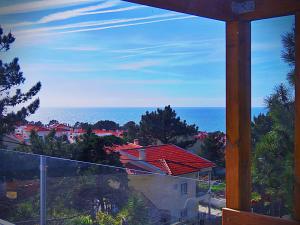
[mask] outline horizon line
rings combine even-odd
[[[164,105],[166,106],[41,106],[38,108],[163,108],[169,105]],[[174,106],[170,105],[172,109],[173,108],[226,108],[226,106]],[[251,108],[267,108],[267,106],[251,106]]]

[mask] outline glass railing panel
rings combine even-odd
[[[210,193],[210,182],[206,173],[199,179],[199,173],[189,174],[182,176],[173,176],[157,173],[151,173],[145,170],[129,169],[49,157],[43,157],[22,153],[1,151],[0,159],[7,167],[0,166],[1,175],[14,178],[12,173],[18,174],[14,179],[25,180],[31,184],[30,193],[27,198],[17,199],[20,204],[24,204],[22,213],[18,210],[9,210],[8,214],[1,214],[0,219],[6,220],[15,224],[32,224],[71,224],[132,225],[147,224],[151,225],[186,224],[221,224],[221,208],[223,203],[214,198]],[[5,197],[1,201],[2,205],[10,200]],[[45,163],[40,165],[42,157]],[[40,169],[45,169],[45,173],[41,173]],[[41,204],[45,198],[45,205]],[[8,183],[6,179],[2,184]],[[19,170],[23,171],[19,175]],[[22,193],[19,188],[18,193]],[[15,157],[7,157],[12,155]],[[40,203],[41,196],[43,197]]]
[[[0,151],[0,219],[16,224],[36,224],[39,220],[39,213],[40,209],[39,200],[40,187],[39,174],[39,156],[35,155],[26,154],[10,151]]]

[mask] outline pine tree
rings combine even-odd
[[[14,58],[11,63],[4,63],[0,59],[0,137],[13,131],[15,125],[19,122],[24,121],[26,117],[30,115],[35,113],[39,106],[40,102],[38,98],[31,102],[29,105],[21,107],[21,109],[17,110],[13,110],[19,105],[23,105],[37,95],[41,88],[41,83],[39,82],[37,83],[26,92],[21,92],[20,86],[26,81],[21,70],[18,62],[18,58]],[[10,49],[11,44],[16,40],[11,33],[5,34],[0,26],[0,53],[2,54],[6,52]]]
[[[190,146],[196,142],[196,140],[194,137],[198,132],[198,127],[194,124],[189,126],[186,121],[181,119],[171,107],[172,106],[167,106],[163,109],[157,109],[156,111],[150,112],[147,111],[145,115],[142,116],[140,123],[140,131],[139,133],[142,144],[155,144],[158,142],[165,144],[174,144],[184,148]]]

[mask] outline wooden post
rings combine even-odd
[[[300,221],[300,12],[298,12],[295,17],[296,19],[295,23],[296,29],[296,36],[295,40],[296,44],[296,54],[295,58],[296,64],[296,69],[295,90],[295,144],[294,159],[295,169],[294,167],[295,174],[294,195],[294,218],[299,221]]]
[[[250,211],[251,181],[250,159],[251,149],[251,135],[250,133],[251,113],[251,22],[241,21],[226,22],[226,132],[227,136],[226,157],[226,207],[237,210]]]

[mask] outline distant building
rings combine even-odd
[[[197,194],[197,181],[200,173],[207,172],[209,173],[216,164],[174,145],[163,145],[142,147],[136,143],[130,143],[125,145],[108,148],[109,151],[116,151],[120,153],[121,161],[127,169],[129,176],[129,186],[140,192],[152,202],[155,206],[163,212],[161,221],[172,220],[168,222],[176,222],[171,219],[174,218],[181,218],[181,221],[197,218],[198,212],[198,201],[200,200]],[[169,215],[167,217],[165,211],[169,211]],[[186,180],[177,176],[181,176],[187,178]],[[164,175],[168,176],[160,176],[159,174]],[[160,194],[163,190],[164,194]]]
[[[100,137],[106,136],[110,136],[112,135],[118,137],[123,137],[123,131],[117,130],[116,131],[103,129],[95,129],[91,131],[93,132],[93,133]]]

